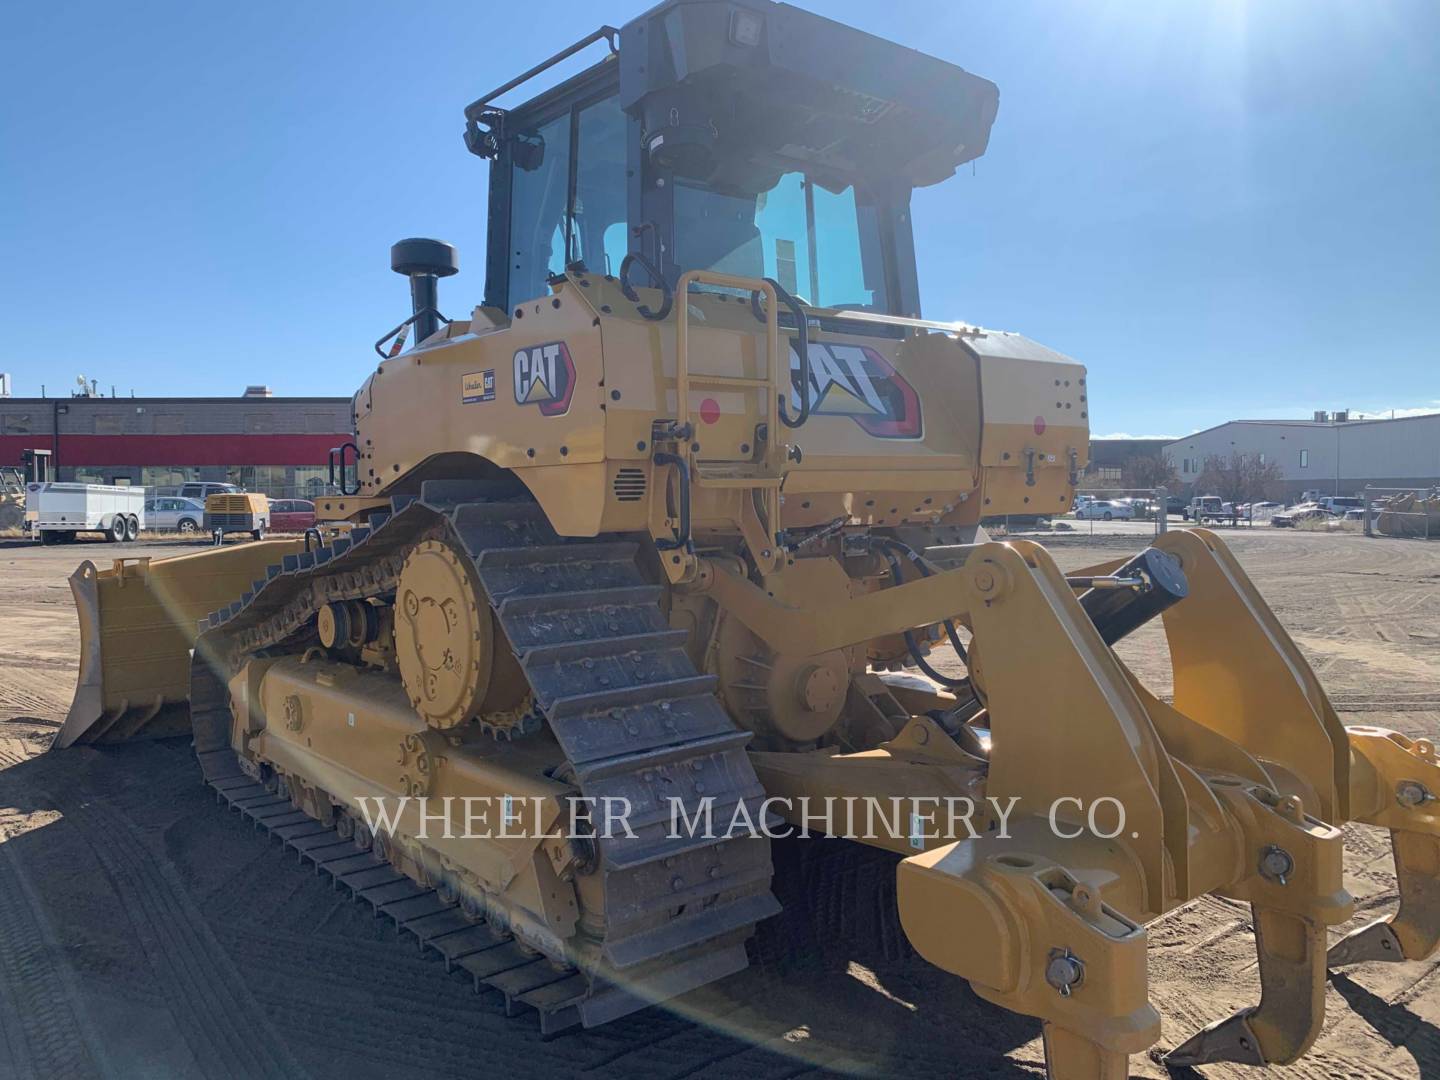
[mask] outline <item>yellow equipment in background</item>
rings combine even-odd
[[[1414,492],[1394,494],[1375,503],[1374,529],[1382,534],[1427,539],[1440,536],[1440,495],[1434,492],[1423,496]]]
[[[11,467],[0,467],[0,530],[20,528],[27,519],[26,508],[26,478],[19,468]]]
[[[1251,904],[1264,998],[1170,1052],[1172,1063],[1292,1061],[1311,1044],[1322,1023],[1326,928],[1349,917],[1339,826],[1353,819],[1392,829],[1402,902],[1398,915],[1336,945],[1331,961],[1428,956],[1437,943],[1440,766],[1430,743],[1339,723],[1309,666],[1219,537],[1203,529],[1165,535],[1137,555],[1067,576],[1037,543],[989,541],[981,516],[1065,511],[1087,458],[1089,394],[1083,366],[1018,334],[920,318],[909,196],[983,153],[999,99],[994,85],[951,65],[769,0],[666,2],[617,31],[607,27],[466,109],[467,146],[491,163],[490,243],[484,302],[453,321],[439,315],[435,281],[459,269],[449,245],[410,239],[392,248],[392,267],[411,278],[413,315],[375,345],[383,360],[354,397],[355,438],[331,454],[336,493],[318,501],[323,543],[250,545],[75,575],[84,646],[79,694],[56,746],[166,733],[187,713],[202,771],[217,792],[460,968],[540,1013],[543,1029],[597,1024],[740,970],[754,925],[775,912],[767,831],[724,829],[860,802],[900,809],[844,834],[899,853],[899,917],[918,952],[990,1000],[1042,1020],[1052,1077],[1119,1077],[1161,1030],[1147,993],[1145,922],[1207,892]],[[1174,702],[1160,701],[1115,655],[1115,642],[1159,618],[1174,666]],[[586,71],[514,109],[495,99],[562,59],[604,40],[611,51]],[[950,676],[931,663],[935,644],[948,643],[965,670]],[[675,829],[677,816],[720,822],[720,831]]]
[[[207,533],[224,535],[228,533],[243,532],[249,533],[255,540],[262,540],[270,525],[270,506],[268,497],[262,494],[250,493],[213,493],[206,498],[203,518],[204,528]]]

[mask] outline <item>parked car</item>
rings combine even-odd
[[[1155,504],[1151,499],[1139,497],[1126,497],[1114,501],[1122,505],[1130,507],[1135,518],[1144,519],[1149,519],[1153,517]]]
[[[1076,507],[1075,512],[1075,518],[1079,520],[1110,520],[1114,519],[1127,520],[1132,519],[1135,515],[1131,506],[1120,502],[1094,500]]]
[[[211,494],[222,493],[229,494],[242,492],[242,488],[234,484],[219,482],[188,482],[180,486],[177,495],[184,498],[197,500],[203,503]]]
[[[1179,514],[1183,515],[1188,504],[1184,496],[1177,494],[1167,494],[1166,499],[1166,509],[1167,515]]]
[[[171,497],[158,497],[150,500],[145,504],[147,527],[156,530],[173,530],[187,534],[200,532],[204,518],[204,503],[193,498]]]
[[[300,499],[276,499],[270,501],[270,527],[272,531],[284,533],[301,533],[315,525],[315,505],[312,501]]]
[[[1242,522],[1266,522],[1278,511],[1284,509],[1284,504],[1272,501],[1257,501],[1252,503],[1242,504],[1238,507],[1238,520]]]
[[[1337,516],[1334,512],[1325,507],[1315,503],[1303,503],[1272,515],[1270,522],[1273,527],[1293,527],[1303,521],[1321,518],[1333,518]]]

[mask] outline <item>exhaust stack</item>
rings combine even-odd
[[[458,251],[454,246],[439,240],[424,238],[408,238],[393,244],[391,250],[391,266],[393,271],[408,276],[410,280],[416,344],[424,340],[437,330],[439,323],[437,279],[458,273]]]

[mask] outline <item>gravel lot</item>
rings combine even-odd
[[[1038,1025],[996,1009],[913,955],[884,911],[894,898],[890,857],[845,858],[833,847],[778,847],[781,900],[803,889],[826,898],[809,913],[792,909],[766,926],[757,946],[766,961],[669,1009],[653,1009],[595,1031],[542,1041],[531,1017],[507,1019],[495,995],[474,997],[467,983],[451,979],[232,816],[214,807],[183,739],[44,755],[73,691],[78,635],[66,578],[82,557],[103,565],[122,550],[100,543],[48,548],[0,540],[0,1078],[76,1076],[457,1076],[789,1077],[831,1071],[882,1075],[1035,1076],[1042,1072]],[[1256,528],[1226,534],[1237,554],[1309,659],[1345,720],[1440,738],[1440,544]],[[1440,981],[1432,964],[1366,965],[1331,983],[1326,1030],[1311,1055],[1279,1077],[1440,1076]],[[1259,997],[1247,908],[1207,897],[1168,914],[1150,927],[1152,997],[1165,1017],[1162,1048]],[[1347,834],[1347,878],[1364,922],[1395,903],[1385,834],[1353,825]],[[1098,530],[1045,538],[1063,568],[1073,569],[1138,548],[1145,537]],[[1159,628],[1146,628],[1121,644],[1120,653],[1154,690],[1169,693],[1168,658]],[[149,542],[123,549],[156,557],[195,547]],[[1253,1071],[1212,1066],[1205,1076],[1256,1076]],[[1137,1058],[1136,1075],[1164,1076],[1159,1065]]]

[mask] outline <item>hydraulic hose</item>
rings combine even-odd
[[[902,632],[908,651],[916,666],[927,676],[949,689],[956,689],[968,684],[968,679],[953,679],[944,675],[930,665],[922,653],[912,630],[907,628]],[[902,580],[902,572],[900,564],[895,555],[888,551],[883,554],[890,566],[894,581],[898,585]],[[946,628],[953,644],[968,666],[968,661],[950,620],[945,620]]]
[[[930,577],[933,572],[923,557],[910,546],[892,538],[884,537],[876,537],[872,541],[886,549],[898,550],[905,554],[923,577]],[[962,643],[952,620],[947,618],[942,623],[951,644],[968,670],[970,664],[968,654]],[[892,569],[897,585],[900,581],[898,563],[887,553],[887,558],[891,561]]]

